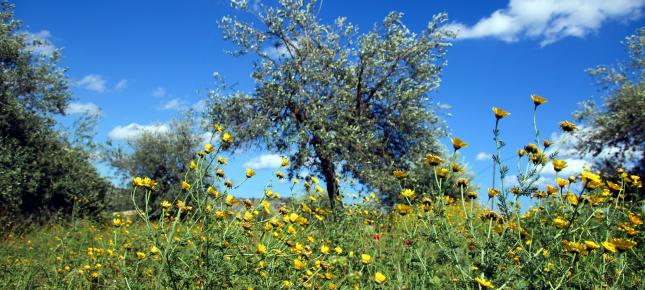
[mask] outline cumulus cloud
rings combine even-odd
[[[129,82],[125,79],[120,79],[115,86],[115,89],[118,90],[122,90],[126,88],[128,83]]]
[[[281,166],[282,158],[280,155],[274,154],[265,154],[254,158],[244,164],[244,166],[255,169],[274,168],[278,168]]]
[[[160,124],[142,125],[135,123],[131,123],[125,126],[118,126],[114,128],[108,133],[108,137],[113,140],[125,140],[134,138],[138,136],[144,132],[154,132],[163,133],[168,132],[170,128],[167,124]]]
[[[67,114],[85,114],[85,113],[93,115],[97,114],[100,112],[100,108],[96,105],[92,103],[84,103],[72,102],[66,107],[65,112]]]
[[[164,110],[178,110],[184,107],[182,102],[178,99],[172,99],[164,104],[162,108]]]
[[[25,33],[25,40],[27,45],[27,49],[34,54],[39,55],[51,56],[55,50],[55,48],[50,41],[52,36],[49,30],[42,30],[39,32],[32,33],[28,32]]]
[[[165,97],[167,93],[166,89],[162,87],[158,87],[152,92],[152,96],[160,98]]]
[[[98,75],[90,74],[91,75],[87,75],[80,80],[76,82],[76,86],[82,87],[88,90],[97,92],[101,93],[105,91],[106,89],[106,81],[102,76]]]
[[[476,160],[481,161],[493,160],[492,159],[492,155],[489,153],[483,152],[479,152],[476,156]]]
[[[540,46],[546,46],[563,38],[571,36],[581,38],[599,29],[607,21],[625,21],[636,20],[641,17],[645,0],[569,0],[565,1],[555,0],[510,0],[507,7],[495,11],[490,15],[480,19],[477,23],[471,26],[458,22],[450,24],[446,28],[457,32],[457,37],[461,39],[469,39],[489,37],[500,39],[507,42],[514,42],[523,38],[540,39]]]

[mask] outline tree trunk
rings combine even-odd
[[[336,178],[335,169],[335,165],[329,159],[318,156],[321,161],[321,170],[325,179],[326,186],[331,208],[333,211],[335,208],[335,202],[338,195],[338,184]]]

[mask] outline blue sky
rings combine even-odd
[[[461,32],[447,54],[448,65],[444,72],[440,88],[432,94],[436,102],[449,109],[442,110],[453,135],[463,139],[471,145],[463,150],[463,159],[478,176],[476,180],[484,189],[490,185],[491,161],[484,158],[495,149],[491,134],[494,123],[491,107],[500,106],[513,114],[502,121],[501,136],[509,144],[501,157],[515,156],[515,149],[533,140],[530,94],[540,94],[550,101],[540,108],[539,122],[543,137],[557,132],[559,121],[570,119],[579,102],[601,94],[584,70],[599,64],[611,64],[627,58],[620,41],[644,24],[642,15],[644,0],[623,1],[581,0],[562,1],[546,0],[481,1],[370,1],[369,7],[359,0],[327,1],[322,2],[321,21],[328,23],[338,16],[345,16],[364,33],[393,10],[403,12],[406,25],[415,33],[423,29],[434,13],[448,12],[450,27]],[[67,68],[75,100],[68,112],[100,110],[101,120],[97,129],[97,141],[103,142],[110,136],[117,139],[138,133],[136,129],[145,126],[163,130],[164,124],[184,108],[197,107],[213,84],[212,72],[219,72],[229,83],[236,83],[239,89],[250,90],[251,58],[234,58],[223,53],[231,44],[223,40],[217,23],[223,16],[235,13],[225,0],[167,1],[16,1],[16,17],[24,21],[24,29],[35,37],[47,39],[56,47],[63,49],[62,66]],[[244,166],[270,152],[254,150],[232,156],[230,171],[235,179],[241,180]],[[258,169],[258,178],[241,189],[244,196],[258,195],[274,169]],[[568,156],[572,164],[581,165],[589,160]],[[265,156],[260,165],[271,166],[276,162],[270,157]],[[271,4],[269,0],[251,1],[250,5]],[[79,115],[70,113],[69,120]]]

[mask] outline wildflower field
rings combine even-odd
[[[512,163],[517,165],[518,186],[506,189],[504,180],[512,169],[495,157],[496,171],[487,195],[480,196],[465,178],[447,184],[460,151],[468,149],[465,139],[453,138],[453,155],[443,156],[428,154],[421,165],[432,174],[437,190],[425,193],[407,185],[407,173],[399,169],[391,173],[399,180],[400,196],[387,205],[373,193],[342,193],[335,208],[330,208],[323,189],[315,176],[291,180],[291,192],[273,192],[270,180],[261,198],[252,200],[236,198],[237,185],[227,178],[227,161],[220,152],[236,140],[223,123],[213,127],[220,137],[196,152],[181,184],[183,191],[176,200],[164,200],[159,205],[160,215],[152,215],[148,197],[158,194],[156,181],[146,177],[133,177],[132,201],[137,214],[130,216],[115,216],[103,221],[79,219],[8,234],[0,246],[0,289],[52,288],[63,289],[441,289],[641,289],[645,286],[643,224],[643,205],[632,201],[643,191],[641,178],[618,169],[610,176],[590,168],[576,176],[557,176],[543,188],[534,185],[544,168],[553,167],[557,173],[568,165],[554,153],[545,155],[545,149],[562,141],[543,141],[536,130],[535,140],[518,151]],[[506,133],[497,129],[510,113],[494,107],[491,118],[495,118],[494,143],[499,153]],[[572,122],[561,122],[562,138],[566,138],[577,129]],[[286,178],[283,171],[291,165],[285,158],[275,174],[275,180]],[[522,196],[530,197],[532,206],[523,212],[518,199]],[[533,96],[534,114],[547,101],[543,97]],[[256,178],[253,169],[247,169],[245,183]],[[352,181],[343,179],[341,185]]]

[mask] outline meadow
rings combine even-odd
[[[552,166],[557,174],[568,165],[554,153],[545,154],[547,147],[555,148],[576,130],[576,124],[560,122],[563,140],[553,141],[541,140],[537,130],[535,140],[518,150],[511,170],[498,158],[494,158],[496,172],[491,186],[481,195],[465,178],[449,179],[459,168],[455,162],[460,151],[467,150],[467,142],[454,137],[451,156],[426,155],[421,165],[432,174],[436,191],[424,192],[408,186],[407,173],[401,169],[392,172],[399,182],[400,193],[393,201],[383,202],[375,192],[350,193],[341,187],[340,205],[331,209],[322,185],[315,176],[290,180],[291,192],[272,192],[271,182],[287,178],[283,172],[291,165],[286,158],[259,199],[236,198],[236,185],[227,178],[227,160],[219,155],[236,137],[222,123],[212,126],[217,138],[196,153],[181,184],[182,192],[176,200],[163,200],[155,210],[147,201],[157,193],[157,182],[144,176],[133,176],[132,184],[133,215],[115,215],[106,219],[71,219],[5,234],[0,247],[0,289],[308,289],[644,289],[645,277],[643,242],[643,205],[636,199],[642,192],[642,179],[619,168],[611,175],[589,168],[575,176],[557,176],[544,187],[536,185],[544,169]],[[497,127],[510,113],[493,107],[495,147],[500,151],[505,133]],[[517,185],[508,188],[508,172],[517,170]],[[532,206],[527,210],[521,210],[520,196],[530,197]],[[535,112],[546,102],[544,98],[533,96]],[[253,169],[247,169],[245,182],[257,178]],[[338,176],[341,185],[348,186],[353,180]],[[150,214],[159,209],[160,215]]]

